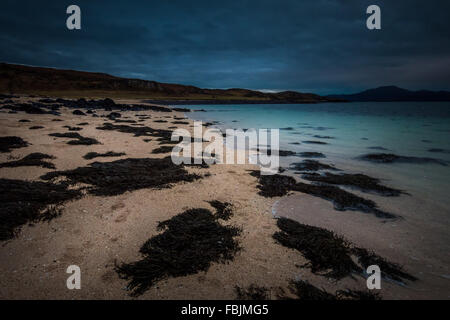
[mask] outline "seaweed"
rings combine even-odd
[[[395,215],[378,209],[376,203],[371,200],[360,197],[334,186],[324,185],[314,185],[301,183],[300,182],[295,184],[292,189],[293,190],[305,193],[325,199],[333,202],[335,209],[339,211],[354,210],[373,214],[379,218],[393,219],[398,217]]]
[[[329,144],[326,142],[320,141],[308,140],[306,141],[302,141],[303,143],[308,144],[318,144],[322,145]]]
[[[308,282],[300,280],[292,281],[291,280],[289,288],[292,293],[296,295],[299,300],[312,301],[330,301],[337,300],[336,296],[314,286]],[[285,296],[281,298],[286,299]]]
[[[448,153],[446,154],[450,153],[450,150],[447,150],[439,148],[432,148],[427,150],[428,152],[439,153]]]
[[[171,123],[174,124],[185,124],[185,125],[189,124],[189,122],[183,121],[175,121]]]
[[[0,168],[9,167],[33,166],[39,166],[45,168],[51,169],[55,169],[55,168],[54,164],[47,161],[42,161],[45,159],[54,159],[54,157],[53,156],[41,153],[32,153],[19,160],[2,163],[0,163]]]
[[[224,220],[228,220],[232,217],[233,213],[233,208],[231,203],[227,202],[223,202],[216,200],[215,200],[207,202],[216,209],[216,213],[215,216],[220,219]]]
[[[287,218],[280,218],[276,221],[280,231],[274,233],[273,237],[277,242],[286,247],[299,251],[309,262],[301,267],[309,267],[313,273],[321,275],[331,279],[338,280],[356,273],[364,275],[367,268],[371,265],[376,265],[380,268],[383,277],[391,279],[400,282],[404,280],[416,281],[417,278],[403,271],[402,267],[397,264],[390,262],[371,251],[361,248],[355,246],[344,238],[335,234],[334,232],[318,227],[303,224]],[[363,298],[367,294],[363,292],[347,290],[347,292],[339,291],[340,295],[349,297],[356,296]],[[351,258],[356,256],[356,260]]]
[[[448,162],[438,159],[433,158],[421,157],[402,156],[393,154],[381,153],[374,153],[370,154],[366,154],[359,157],[357,159],[379,163],[408,163],[423,164],[430,163],[439,164],[444,166],[448,166]]]
[[[65,177],[72,184],[84,183],[90,185],[87,189],[90,194],[102,196],[117,195],[122,194],[127,191],[132,191],[147,188],[170,188],[171,184],[183,181],[190,182],[202,178],[198,175],[188,173],[183,165],[175,165],[172,161],[170,157],[160,159],[154,158],[129,158],[118,160],[111,162],[94,162],[85,167],[80,167],[73,170],[49,172],[40,178],[44,180],[50,180],[59,177]]]
[[[42,129],[45,127],[43,126],[32,126],[28,128],[30,129],[28,130],[33,130]]]
[[[302,178],[311,181],[324,183],[328,184],[339,185],[343,185],[355,187],[363,191],[368,192],[372,191],[385,196],[398,196],[403,192],[399,190],[381,185],[379,184],[381,180],[362,174],[334,174],[327,172],[323,174],[306,174],[302,176]]]
[[[79,131],[83,129],[84,128],[78,127],[74,127],[66,125],[67,126],[63,126],[63,127],[68,129],[70,131]]]
[[[11,149],[15,149],[27,147],[30,144],[21,138],[16,136],[3,136],[5,137],[0,137],[0,152],[2,153],[11,152]]]
[[[146,126],[138,127],[126,125],[117,125],[109,123],[105,123],[100,127],[95,128],[101,130],[108,130],[134,134],[135,137],[146,136],[150,136],[161,137],[165,141],[170,141],[171,139],[172,131],[168,130],[160,129],[155,129]]]
[[[322,153],[318,152],[302,152],[298,154],[302,157],[309,158],[323,158],[327,157]]]
[[[278,150],[278,156],[293,156],[297,155],[297,153],[293,151],[287,150]],[[255,150],[259,152],[264,152],[265,154],[269,156],[272,155],[272,149],[260,149],[259,147]],[[274,151],[276,151],[275,149]]]
[[[311,160],[307,159],[300,162],[293,163],[290,165],[291,169],[299,171],[309,171],[330,170],[335,170],[339,171],[340,170],[334,167],[334,166],[322,163],[316,160]]]
[[[160,147],[153,149],[151,153],[153,154],[168,153],[172,151],[173,149],[173,147],[171,146],[160,146]]]
[[[169,121],[165,120],[159,119],[161,120],[155,120],[152,122],[159,123],[166,123]]]
[[[238,286],[235,286],[236,299],[239,300],[270,300],[270,290],[264,287],[256,286],[258,285],[251,284],[250,286],[246,288],[242,288]]]
[[[370,213],[380,218],[392,219],[398,217],[395,215],[378,209],[376,203],[371,200],[360,197],[334,186],[324,185],[315,185],[298,182],[292,177],[278,174],[270,175],[260,175],[257,171],[253,171],[251,174],[259,178],[259,183],[258,188],[260,189],[259,193],[261,196],[268,197],[283,196],[287,194],[291,191],[296,191],[312,195],[333,202],[335,209],[339,211],[351,210],[360,211],[366,213]]]
[[[35,102],[31,102],[29,103],[18,103],[6,105],[2,106],[2,109],[7,109],[12,110],[8,113],[26,112],[24,113],[33,114],[48,114],[59,115],[59,113],[54,110],[48,110],[47,106],[41,103]]]
[[[261,175],[259,178],[259,183],[258,188],[260,189],[259,194],[265,197],[270,197],[283,196],[287,194],[293,187],[296,183],[295,179],[291,177],[277,174],[273,175]]]
[[[65,133],[52,133],[48,135],[50,136],[62,138],[68,138],[77,139],[75,140],[71,140],[67,142],[67,144],[72,145],[87,145],[100,144],[100,142],[93,138],[90,138],[84,137],[77,133],[73,132],[69,132]]]
[[[417,278],[409,274],[403,270],[402,266],[388,261],[375,253],[366,249],[356,247],[352,249],[352,253],[358,258],[358,262],[362,265],[364,269],[368,268],[371,265],[377,265],[380,269],[382,276],[402,283],[404,279],[416,282]]]
[[[310,261],[305,267],[310,267],[312,272],[317,274],[321,274],[326,277],[338,280],[350,275],[354,272],[361,274],[362,270],[352,259],[349,244],[345,239],[328,230],[321,228],[302,224],[290,219],[284,218],[279,218],[276,225],[282,230],[277,232],[272,236],[277,242],[286,247],[298,250],[306,259]]]
[[[21,226],[33,222],[52,219],[60,213],[59,207],[66,201],[74,199],[81,196],[80,192],[76,190],[68,190],[66,184],[56,184],[44,182],[35,182],[7,179],[0,179],[0,241],[11,239],[18,233]]]
[[[86,114],[80,110],[76,109],[78,110],[74,110],[72,113],[75,115],[86,116]]]
[[[83,158],[87,160],[89,160],[93,159],[97,157],[116,157],[126,155],[125,153],[121,152],[119,153],[111,151],[109,151],[105,153],[90,152],[84,155]]]
[[[313,135],[313,137],[321,139],[334,139],[334,137],[332,136],[315,135]]]
[[[135,124],[138,122],[134,120],[115,119],[114,121],[117,123],[128,123]]]
[[[21,119],[17,122],[25,123],[26,122],[32,122],[30,120],[26,119]]]
[[[208,270],[212,263],[225,263],[233,260],[234,255],[241,249],[234,238],[240,234],[241,229],[231,226],[223,226],[217,222],[217,218],[207,209],[197,208],[188,210],[158,224],[158,230],[164,230],[163,232],[151,238],[144,243],[139,252],[143,255],[142,260],[130,263],[124,263],[116,266],[116,270],[121,278],[129,280],[127,288],[131,291],[131,295],[136,296],[141,295],[153,285],[159,281],[169,277],[177,277],[189,275]]]
[[[78,126],[82,126],[89,125],[89,123],[87,122],[82,122],[77,124]]]

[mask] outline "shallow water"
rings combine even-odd
[[[236,105],[203,105],[195,109],[203,109],[208,112],[194,112],[187,115],[193,119],[207,121],[220,121],[219,128],[280,128],[280,149],[301,152],[308,151],[323,152],[327,157],[322,162],[330,162],[347,171],[368,172],[376,177],[392,180],[392,184],[400,188],[410,187],[425,192],[430,199],[444,202],[450,211],[450,202],[447,191],[450,186],[450,167],[436,164],[411,164],[405,163],[383,164],[375,164],[355,159],[360,155],[368,153],[392,153],[405,156],[430,157],[450,161],[450,102],[356,102],[348,103]],[[289,163],[303,160],[299,157],[280,157],[281,166],[288,167]],[[328,144],[310,144],[303,141],[323,141]],[[441,149],[445,152],[430,152],[429,149]],[[297,142],[301,145],[291,144]]]

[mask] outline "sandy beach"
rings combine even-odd
[[[405,270],[419,280],[401,285],[392,281],[383,281],[379,292],[383,299],[449,299],[446,257],[438,261],[412,254],[412,248],[421,246],[421,241],[411,243],[409,235],[391,234],[391,229],[398,228],[405,232],[418,232],[418,227],[403,220],[386,223],[376,217],[351,211],[337,213],[329,201],[295,191],[284,197],[265,197],[259,194],[258,178],[250,173],[258,168],[254,165],[213,164],[207,167],[186,167],[187,172],[201,177],[192,181],[180,181],[163,188],[142,188],[106,196],[84,193],[81,197],[64,202],[61,215],[49,221],[33,222],[21,226],[16,236],[0,243],[0,299],[237,299],[236,287],[247,288],[253,285],[266,288],[269,299],[294,296],[289,288],[292,279],[306,281],[333,294],[337,290],[366,290],[366,279],[358,274],[335,281],[313,272],[308,267],[300,267],[310,262],[299,251],[282,245],[272,237],[279,230],[274,212],[283,211],[285,216],[304,224],[325,228],[343,236],[358,246],[373,250],[390,261],[403,265]],[[182,119],[189,124],[173,124],[185,116],[183,112],[133,111],[120,110],[120,117],[113,120],[106,118],[112,111],[96,110],[95,114],[75,115],[72,108],[60,107],[60,116],[49,114],[8,113],[6,109],[0,116],[0,136],[19,136],[29,145],[0,154],[0,163],[18,160],[29,154],[38,152],[53,156],[54,169],[33,166],[5,167],[0,169],[0,178],[31,181],[42,181],[41,177],[52,171],[66,171],[88,166],[93,162],[109,162],[131,158],[165,158],[171,153],[151,153],[162,145],[155,137],[139,136],[115,130],[98,130],[105,122],[136,127],[144,125],[157,130],[172,130],[176,127],[192,130],[192,120]],[[241,248],[226,263],[212,262],[208,270],[177,277],[166,277],[158,281],[139,296],[131,296],[127,288],[128,280],[119,277],[116,266],[141,260],[140,248],[147,240],[161,233],[157,228],[159,222],[168,220],[189,209],[202,208],[215,212],[209,201],[230,202],[233,213],[229,219],[217,222],[222,226],[236,226],[242,231],[234,238]],[[96,139],[100,144],[84,145],[66,144],[70,139],[48,135],[55,133],[73,132],[64,126],[81,128],[76,132],[84,137]],[[82,271],[81,290],[68,290],[66,286],[68,265],[78,265]],[[82,158],[89,152],[105,153],[109,151],[126,154],[112,157]],[[139,100],[116,100],[115,104],[146,104]],[[22,97],[14,99],[14,103],[36,101],[41,98]],[[303,206],[293,208],[289,202],[293,196]],[[43,127],[29,130],[34,126]],[[77,183],[72,188],[81,187]]]

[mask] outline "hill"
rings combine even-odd
[[[426,90],[412,91],[394,86],[384,86],[376,88],[367,90],[358,93],[352,94],[330,95],[326,97],[336,99],[341,99],[351,101],[450,101],[450,92],[446,91],[432,91]]]
[[[245,89],[204,89],[193,86],[163,83],[147,80],[122,78],[103,73],[99,73],[38,67],[0,63],[0,92],[8,94],[26,94],[63,97],[138,98],[146,99],[152,101],[174,103],[187,103],[191,102],[202,103],[310,103],[334,101],[335,99],[308,93],[302,93],[291,91],[287,91],[276,93],[266,93]]]

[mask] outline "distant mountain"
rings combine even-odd
[[[366,90],[359,93],[351,94],[342,94],[328,95],[327,98],[340,99],[351,101],[450,101],[450,92],[446,91],[430,91],[426,90],[412,91],[394,86],[383,86],[377,88]]]
[[[108,74],[66,70],[0,63],[0,93],[15,94],[27,94],[66,97],[100,97],[123,98],[138,98],[165,103],[245,103],[310,103],[334,101],[334,99],[325,97],[310,93],[302,93],[291,91],[287,91],[275,93],[266,93],[244,89],[204,89],[193,86],[163,83],[152,81],[116,77]]]

